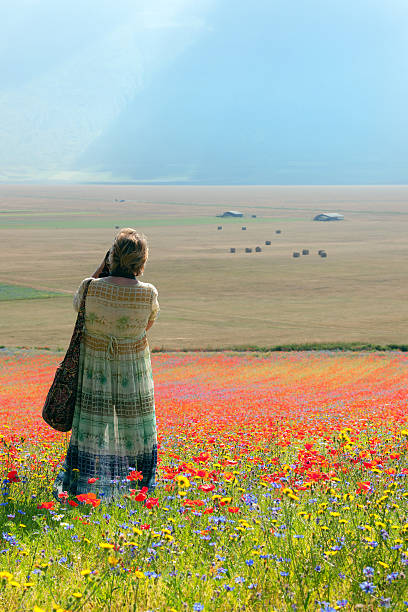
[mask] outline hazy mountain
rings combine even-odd
[[[55,180],[220,183],[405,183],[408,152],[405,104],[407,81],[401,78],[408,46],[406,31],[408,12],[398,0],[385,3],[369,0],[350,2],[259,0],[251,4],[241,1],[148,1],[137,4],[132,1],[94,3],[88,0],[73,4],[64,21],[61,8],[49,2],[26,2],[26,9],[8,28],[9,51],[18,47],[10,34],[20,33],[19,50],[13,57],[15,71],[3,60],[8,75],[0,102],[3,143],[0,159],[3,180]],[[55,16],[42,38],[31,32],[25,37],[30,22],[39,27],[49,15]]]

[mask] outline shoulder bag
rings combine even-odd
[[[74,415],[77,392],[79,368],[80,346],[83,330],[85,318],[85,301],[89,286],[92,281],[92,278],[85,286],[83,295],[75,326],[69,346],[65,356],[63,360],[58,367],[55,374],[54,380],[48,392],[42,411],[42,417],[47,424],[56,430],[62,432],[66,432],[71,429]]]

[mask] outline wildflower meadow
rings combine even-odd
[[[52,431],[40,418],[42,405],[60,356],[51,353],[3,352],[0,356],[0,460],[2,491],[0,510],[0,611],[87,611],[91,610],[153,612],[260,610],[408,610],[408,413],[407,408],[408,356],[402,352],[372,353],[289,352],[285,353],[156,353],[152,355],[159,440],[157,485],[153,492],[138,487],[141,475],[135,465],[121,484],[124,496],[109,504],[99,495],[97,477],[89,480],[89,493],[74,498],[62,493],[58,502],[51,494],[52,483],[66,452],[69,436]]]

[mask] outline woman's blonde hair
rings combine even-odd
[[[108,260],[110,272],[114,273],[120,270],[136,275],[139,275],[143,268],[148,257],[148,251],[147,238],[142,234],[138,234],[133,228],[123,228],[118,233],[110,250]]]

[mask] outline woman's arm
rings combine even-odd
[[[102,275],[106,276],[109,272],[107,260],[108,260],[109,252],[108,250],[103,260],[92,276],[94,278],[99,278],[102,273],[105,273]]]
[[[152,310],[147,323],[146,330],[147,331],[151,328],[157,317],[160,310],[160,307],[158,301],[158,293],[156,288],[152,286],[153,291],[152,296]]]
[[[146,327],[146,331],[147,331],[151,328],[154,323],[154,319],[149,319],[149,320]]]

